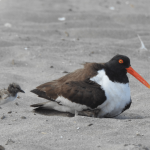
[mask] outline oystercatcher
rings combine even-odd
[[[18,91],[19,92],[25,93],[20,87],[18,84],[14,83],[11,84],[9,84],[8,89],[6,89],[0,90],[0,105],[10,102],[16,99]]]
[[[150,85],[132,68],[130,64],[130,60],[127,56],[121,55],[116,55],[109,61],[105,63],[86,63],[83,69],[79,69],[60,78],[56,80],[42,84],[35,89],[30,91],[34,93],[41,97],[46,99],[50,101],[48,102],[30,105],[33,107],[41,107],[48,108],[63,112],[69,112],[73,114],[78,114],[79,112],[90,111],[96,112],[96,117],[114,117],[120,114],[130,107],[131,103],[131,97],[130,92],[129,81],[127,76],[127,72],[131,74],[146,86],[150,89]]]

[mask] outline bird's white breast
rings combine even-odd
[[[97,107],[97,108],[101,109],[101,113],[100,116],[105,116],[107,114],[111,115],[110,116],[110,117],[118,115],[122,112],[125,107],[125,106],[129,104],[131,100],[130,93],[130,88],[128,83],[124,84],[125,83],[112,82],[108,77],[103,68],[103,70],[98,71],[98,74],[94,77],[89,80],[91,80],[99,84],[104,91],[105,92],[106,100],[104,103]]]
[[[14,100],[17,98],[17,93],[16,96],[10,96],[4,95],[0,100],[0,105],[5,104]]]

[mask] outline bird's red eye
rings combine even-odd
[[[122,64],[123,62],[123,60],[121,59],[119,59],[119,63]]]

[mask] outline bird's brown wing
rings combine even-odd
[[[58,79],[51,82],[45,83],[39,86],[35,89],[30,92],[32,92],[36,94],[40,97],[50,100],[54,100],[57,99],[58,96],[62,96],[73,102],[74,102],[87,105],[87,106],[91,106],[91,108],[94,108],[104,102],[106,98],[104,92],[100,87],[100,85],[96,84],[96,83],[89,80],[92,77],[96,75],[98,70],[102,69],[104,66],[104,64],[92,63],[86,63],[83,69],[79,69],[72,73],[70,73]]]
[[[59,91],[60,89],[60,85],[59,87],[57,81],[53,81],[51,82],[45,83],[39,86],[35,89],[31,90],[31,92],[37,94],[39,97],[44,98],[50,100],[55,100],[58,96]]]
[[[64,83],[61,88],[61,96],[62,96],[73,102],[84,105],[86,105],[92,109],[97,107],[97,106],[102,104],[106,99],[105,93],[104,92],[98,84],[92,81],[88,80],[84,81],[79,81],[81,82],[76,81],[72,81]]]
[[[66,98],[71,101],[79,104],[86,105],[91,108],[93,109],[97,107],[97,106],[102,104],[106,99],[105,93],[104,92],[98,84],[94,82],[89,80],[84,80],[86,81],[71,81],[63,83],[62,86],[61,86],[57,88],[56,90],[57,86],[52,85],[55,84],[51,82],[44,84],[38,88],[31,91],[32,92],[36,94],[40,97],[45,98],[49,100],[55,100],[58,96],[62,96],[65,98]]]

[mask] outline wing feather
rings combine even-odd
[[[62,77],[57,80],[45,83],[37,87],[36,89],[30,91],[36,94],[40,97],[50,100],[54,100],[57,99],[58,96],[62,96],[73,102],[81,104],[86,105],[92,108],[96,108],[97,106],[102,104],[106,99],[104,91],[101,88],[98,84],[90,80],[90,78],[96,75],[97,75],[97,71],[104,68],[104,64],[96,63],[86,63],[83,69],[79,69]]]
[[[76,81],[71,81],[62,85],[61,92],[61,96],[62,96],[70,100],[70,101],[84,105],[86,105],[92,108],[95,108],[103,103],[106,99],[105,93],[104,92],[98,84],[94,82]],[[67,92],[68,91],[70,92]]]

